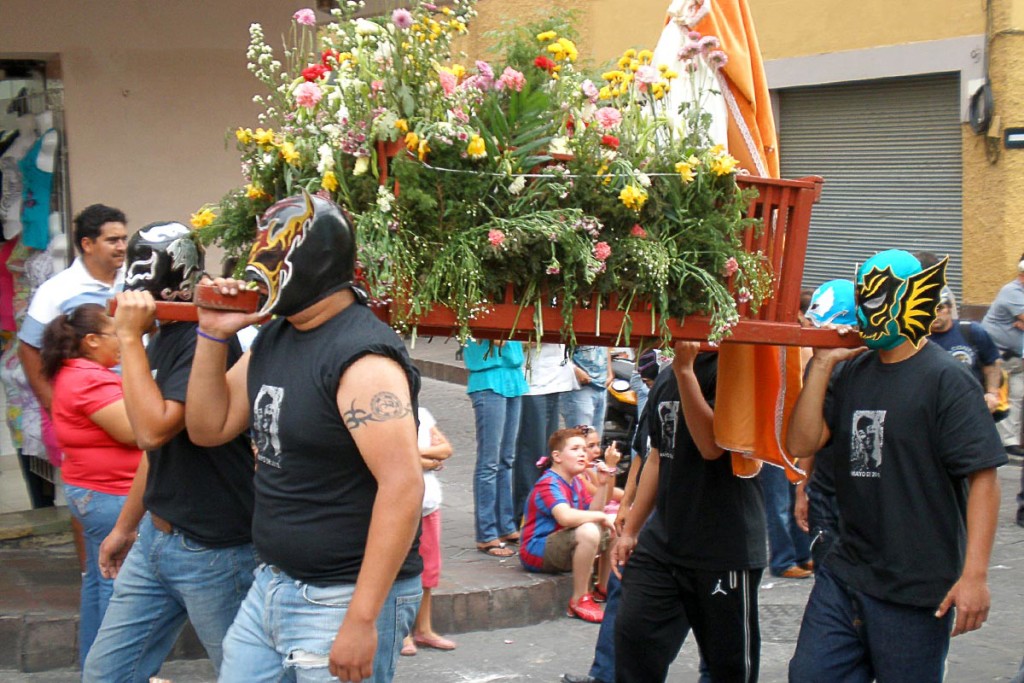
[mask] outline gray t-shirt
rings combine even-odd
[[[982,323],[992,339],[1002,352],[1009,352],[1015,356],[1020,357],[1024,348],[1024,331],[1013,326],[1019,316],[1024,313],[1024,285],[1019,279],[1015,280],[1002,287],[983,319]]]

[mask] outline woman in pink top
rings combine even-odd
[[[44,374],[53,384],[52,417],[57,438],[63,451],[62,480],[71,513],[84,527],[87,562],[81,593],[81,610],[79,631],[80,659],[83,663],[99,628],[113,589],[113,581],[100,576],[98,557],[100,544],[113,528],[130,489],[141,456],[125,410],[120,376],[110,369],[119,363],[120,354],[112,320],[98,304],[85,304],[53,320],[45,329],[41,354]]]

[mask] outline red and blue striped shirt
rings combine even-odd
[[[581,479],[577,476],[570,484],[553,470],[549,469],[543,473],[534,486],[527,500],[521,538],[519,557],[525,569],[535,572],[542,572],[545,547],[548,536],[562,529],[553,516],[552,511],[558,504],[566,504],[575,509],[588,510],[593,498],[586,489]]]

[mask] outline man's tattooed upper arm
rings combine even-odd
[[[400,419],[412,414],[412,407],[411,403],[404,403],[395,393],[384,391],[376,394],[371,398],[369,410],[356,407],[356,400],[352,401],[350,408],[342,414],[346,426],[350,431],[370,422],[383,422],[391,420]]]

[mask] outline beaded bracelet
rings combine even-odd
[[[228,343],[228,339],[224,339],[213,336],[204,332],[200,329],[197,328],[197,333],[200,337],[219,343],[224,344]]]

